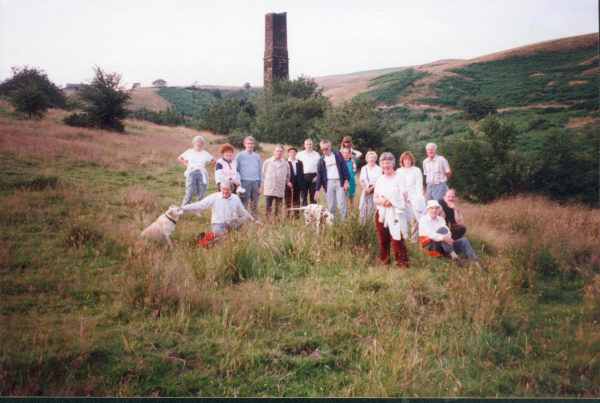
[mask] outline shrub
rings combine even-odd
[[[464,112],[468,118],[477,121],[491,114],[497,114],[497,105],[488,97],[467,97],[462,99],[459,103],[459,108],[464,111]]]
[[[63,121],[66,125],[76,127],[83,127],[88,128],[92,126],[87,114],[80,114],[74,113],[64,118]]]
[[[38,68],[30,68],[26,66],[21,68],[17,67],[12,67],[12,77],[3,81],[0,85],[0,95],[8,95],[12,92],[19,89],[33,87],[42,92],[47,99],[48,107],[62,108],[66,108],[66,97],[59,87],[50,81],[44,71]]]
[[[21,87],[11,92],[9,98],[14,107],[16,112],[27,113],[30,119],[33,117],[42,118],[46,111],[51,105],[48,96],[33,83],[25,87]]]
[[[200,111],[200,127],[218,134],[228,134],[237,129],[245,131],[250,131],[254,116],[256,115],[256,109],[254,105],[251,101],[243,99],[229,99],[221,101],[214,100],[207,108]]]
[[[251,134],[238,129],[237,129],[230,133],[227,137],[227,142],[236,148],[241,149],[245,149],[244,143],[244,139]],[[257,151],[261,151],[262,149],[257,141],[254,150]]]

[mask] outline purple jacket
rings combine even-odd
[[[345,181],[349,181],[350,176],[346,162],[343,158],[342,154],[338,151],[332,149],[332,153],[334,154],[338,171],[340,178],[340,183],[343,185]],[[322,185],[326,192],[327,190],[327,168],[324,160],[325,156],[323,155],[320,159],[318,163],[317,172],[317,178],[315,190],[319,191]]]

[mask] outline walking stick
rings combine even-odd
[[[294,208],[294,190],[292,185],[291,192],[291,204],[290,202],[291,208]],[[289,213],[289,217],[291,220],[292,216],[292,211],[290,208]]]

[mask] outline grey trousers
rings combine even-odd
[[[435,184],[431,183],[427,183],[426,190],[426,201],[433,200],[438,200],[443,199],[443,195],[444,191],[448,189],[446,182],[442,182],[444,183]]]
[[[246,193],[239,196],[245,209],[248,211],[248,205],[251,200],[252,204],[252,210],[251,214],[256,217],[258,212],[258,201],[259,197],[258,192],[260,182],[257,180],[252,181],[250,180],[241,180],[241,186],[245,189]]]
[[[346,204],[346,194],[341,183],[339,179],[335,179],[333,180],[328,180],[327,183],[326,197],[329,208],[330,213],[336,218],[345,219],[347,207]],[[336,200],[337,202],[337,209],[336,206]]]
[[[448,243],[444,242],[431,241],[429,244],[425,245],[424,249],[429,250],[434,250],[440,252],[440,248],[447,253],[450,254],[455,251],[458,254],[462,253],[467,256],[467,258],[477,263],[478,259],[468,239],[464,237],[454,241],[454,245],[450,246]],[[445,227],[441,227],[435,232],[442,234],[448,233],[448,231]]]
[[[207,188],[207,185],[203,183],[202,178],[203,174],[199,169],[190,173],[186,179],[186,190],[184,198],[182,204],[184,206],[191,203],[193,198],[194,194],[197,194],[196,201],[199,201],[203,199]]]

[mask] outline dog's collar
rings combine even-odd
[[[176,224],[176,221],[175,221],[165,214],[163,214],[164,216],[174,224]]]

